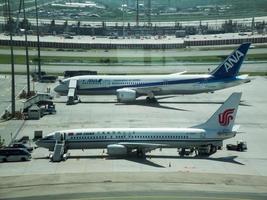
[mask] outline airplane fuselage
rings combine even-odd
[[[247,53],[250,43],[243,43],[234,51],[217,67],[207,74],[184,74],[184,72],[166,75],[90,75],[71,77],[60,82],[60,83],[54,90],[61,95],[68,95],[68,104],[74,104],[74,100],[78,100],[77,95],[97,95],[116,94],[118,102],[125,102],[134,101],[141,96],[147,96],[147,102],[156,102],[155,96],[161,95],[178,94],[194,94],[211,92],[235,86],[244,83],[249,82],[248,75],[242,75],[238,76],[239,71]]]
[[[247,77],[239,76],[235,77],[235,78],[217,79],[210,75],[172,75],[146,75],[124,76],[101,76],[97,75],[89,76],[79,76],[66,79],[61,82],[62,83],[55,88],[56,92],[62,95],[67,95],[69,83],[71,79],[77,80],[77,86],[76,91],[78,95],[99,95],[116,94],[118,89],[126,88],[133,89],[138,91],[139,96],[145,95],[149,92],[150,88],[154,95],[184,94],[193,94],[209,92],[235,86],[243,83],[248,81]]]
[[[233,132],[227,133],[219,133],[202,129],[196,128],[127,128],[116,128],[112,129],[111,128],[107,129],[79,129],[59,131],[50,134],[41,140],[37,142],[38,146],[50,149],[52,151],[55,145],[56,139],[56,134],[59,134],[61,138],[56,140],[61,140],[65,142],[66,149],[99,149],[105,148],[109,145],[114,144],[118,144],[131,143],[133,149],[138,148],[138,144],[153,144],[162,145],[166,148],[188,148],[211,144],[217,146],[221,146],[222,140],[233,137],[235,135]]]

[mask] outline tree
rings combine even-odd
[[[8,18],[6,25],[5,30],[8,31],[14,32],[15,26],[16,25],[15,22],[14,18],[9,18],[11,19]]]
[[[76,30],[76,34],[80,35],[78,34],[80,34],[80,30],[81,22],[79,20],[77,23]]]
[[[68,21],[67,19],[64,23],[64,24],[65,29],[68,25]]]
[[[25,19],[24,21],[24,18],[20,24],[20,27],[23,29],[30,30],[31,26],[31,25],[28,19]]]
[[[55,30],[55,20],[53,18],[50,23],[50,27],[49,28],[51,33],[53,33]]]

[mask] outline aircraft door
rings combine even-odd
[[[201,133],[200,136],[200,138],[203,138],[201,139],[206,138],[206,134],[205,133]]]
[[[126,132],[125,134],[125,138],[128,140],[130,140],[132,133],[130,132]]]
[[[111,81],[109,80],[102,80],[102,82],[105,88],[106,87],[110,87],[111,83]]]
[[[167,86],[168,84],[168,80],[163,80],[163,86]]]
[[[60,143],[64,141],[62,140],[65,140],[66,136],[65,134],[67,133],[63,133],[57,132],[56,131],[55,136],[56,141]]]
[[[207,79],[204,80],[200,82],[201,88],[202,89],[206,89],[207,85]]]

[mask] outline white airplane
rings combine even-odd
[[[60,95],[67,95],[70,97],[76,97],[76,95],[95,95],[93,94],[103,95],[110,94],[117,95],[118,102],[125,102],[134,101],[141,96],[147,96],[147,102],[156,102],[155,96],[158,95],[181,94],[193,94],[211,92],[222,89],[235,86],[244,83],[251,82],[247,75],[238,75],[239,70],[248,51],[250,43],[243,43],[232,53],[215,69],[208,74],[200,75],[194,75],[184,74],[184,72],[166,75],[86,75],[73,77],[62,80],[59,85],[53,89]]]
[[[47,148],[52,152],[56,143],[63,143],[64,145],[65,153],[69,149],[100,149],[107,148],[107,154],[111,156],[121,156],[136,152],[138,156],[142,156],[146,153],[157,148],[178,148],[180,155],[184,155],[187,150],[198,152],[199,155],[206,155],[208,156],[216,152],[218,148],[223,147],[223,140],[230,138],[235,136],[238,126],[234,126],[234,123],[238,107],[241,97],[241,93],[233,93],[206,122],[189,128],[94,128],[67,130],[57,131],[49,134],[36,142],[37,146]]]

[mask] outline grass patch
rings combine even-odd
[[[75,57],[55,56],[41,56],[41,62],[45,64],[56,63],[60,64],[61,63],[86,63],[105,64],[134,63],[155,63],[178,62],[219,62],[224,60],[227,56],[197,56],[175,57]],[[267,54],[255,54],[247,55],[246,60],[253,61],[262,61],[267,60]],[[24,55],[14,55],[14,64],[25,64],[26,60]],[[0,55],[1,64],[10,64],[10,55]],[[36,56],[29,56],[32,65],[38,62],[38,61]]]

